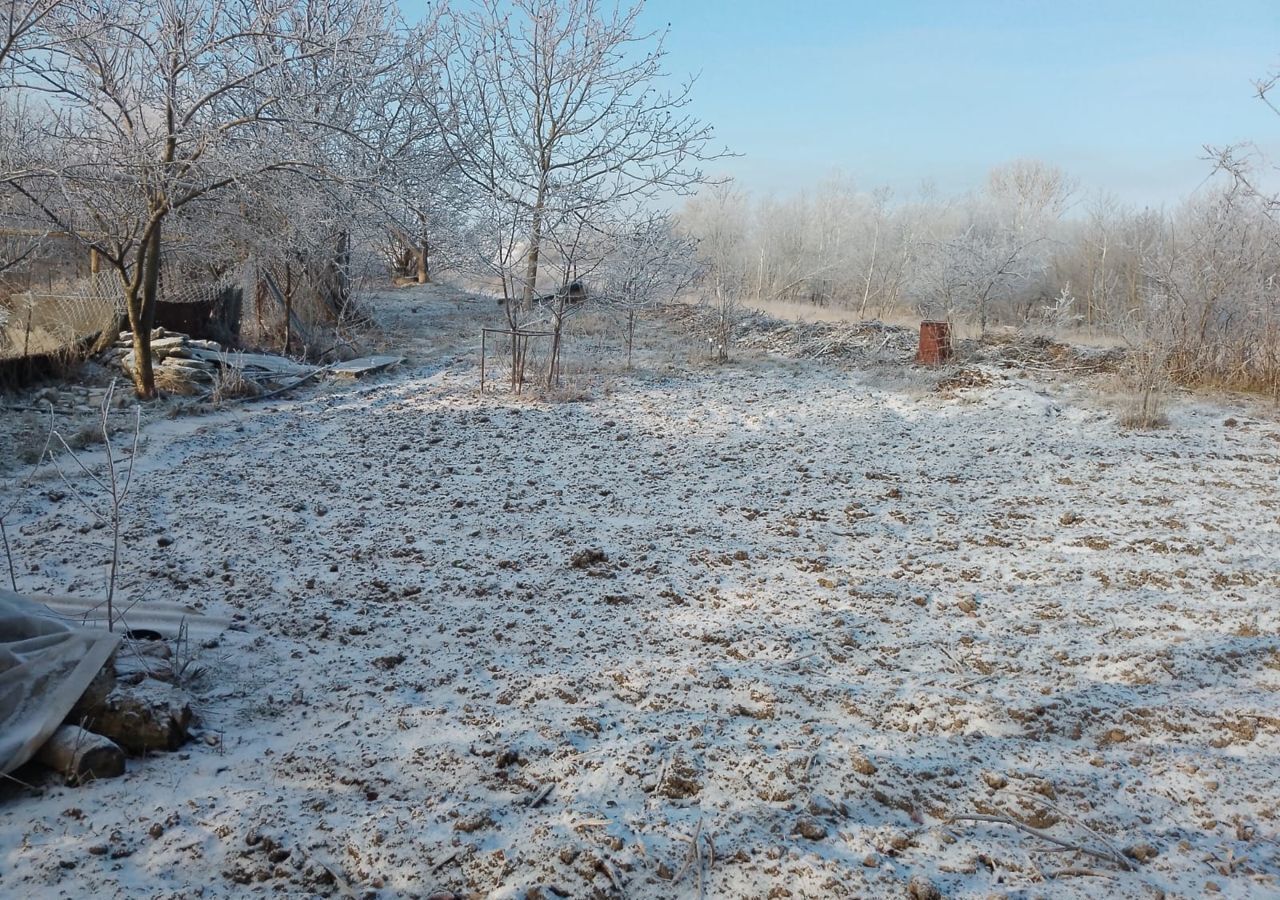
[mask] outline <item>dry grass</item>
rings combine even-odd
[[[778,319],[797,322],[856,323],[875,320],[888,325],[916,329],[923,318],[913,309],[894,309],[881,312],[869,310],[867,315],[859,315],[856,309],[837,307],[819,307],[812,304],[764,300],[742,300],[745,309],[761,312]],[[1062,343],[1105,349],[1124,347],[1127,343],[1123,337],[1111,330],[1094,326],[1054,327],[1042,321],[1022,326],[1001,325],[988,327],[986,338],[1041,336]],[[984,336],[976,324],[960,319],[950,321],[954,340],[978,340]]]
[[[1123,401],[1118,421],[1121,426],[1129,429],[1146,430],[1168,427],[1169,421],[1165,411],[1170,384],[1164,354],[1152,348],[1133,348],[1126,355],[1126,362],[1120,377]]]
[[[174,369],[164,366],[155,366],[154,371],[155,383],[157,390],[166,395],[188,397],[201,395],[203,391],[193,383],[190,378],[181,374]]]
[[[1168,367],[1171,379],[1186,386],[1207,387],[1261,394],[1280,400],[1280,326],[1252,336],[1234,334],[1230,340],[1222,336],[1209,336],[1206,340],[1182,338],[1168,356]]]
[[[233,365],[223,363],[214,375],[213,386],[210,399],[214,406],[218,407],[231,400],[260,396],[261,388],[257,383],[246,377],[241,369]]]

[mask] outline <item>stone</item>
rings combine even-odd
[[[1008,780],[1006,776],[997,772],[983,771],[982,778],[989,788],[996,790],[1000,790],[1008,784]]]
[[[857,751],[852,751],[850,755],[851,764],[856,773],[866,776],[872,776],[879,770],[865,755]]]
[[[608,562],[608,555],[602,548],[586,548],[574,553],[570,560],[571,567],[577,569],[585,569]]]
[[[939,888],[923,875],[916,875],[911,878],[908,884],[906,893],[909,900],[942,900],[942,894]]]
[[[815,819],[810,817],[803,817],[796,821],[793,831],[794,833],[809,840],[815,841],[825,839],[828,835],[828,830],[824,825]]]
[[[811,816],[833,818],[837,813],[837,809],[834,803],[828,798],[822,795],[814,795],[810,800],[807,809]]]
[[[1126,847],[1123,851],[1124,855],[1139,862],[1144,863],[1156,858],[1159,854],[1158,849],[1148,843],[1142,842]]]
[[[492,816],[487,812],[480,812],[462,818],[456,821],[454,825],[454,830],[459,832],[468,834],[485,829],[491,828],[494,824]]]
[[[137,754],[156,750],[169,751],[176,750],[186,741],[192,717],[189,697],[174,686],[148,676],[135,685],[118,685],[98,703],[86,703],[83,697],[68,719],[75,722],[83,720],[91,730],[112,740],[129,753]]]

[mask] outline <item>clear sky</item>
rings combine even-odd
[[[1104,189],[1136,205],[1173,204],[1198,187],[1210,172],[1202,145],[1254,140],[1280,164],[1280,119],[1253,96],[1252,82],[1280,64],[1280,0],[1111,0],[878,0],[738,0],[648,0],[644,17],[649,26],[671,25],[669,66],[673,73],[700,73],[694,108],[742,158],[715,164],[754,192],[784,192],[810,185],[838,169],[866,190],[884,185],[909,196],[928,178],[946,194],[979,186],[990,166],[1020,157],[1034,157],[1056,164],[1077,178],[1085,190]]]

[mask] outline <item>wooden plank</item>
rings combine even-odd
[[[331,366],[328,370],[337,375],[348,377],[356,377],[390,368],[406,361],[404,356],[378,355],[355,359]]]
[[[300,364],[283,357],[264,354],[244,353],[236,351],[214,351],[188,344],[185,348],[192,358],[240,369],[258,369],[272,374],[290,376],[299,376],[310,372],[312,367]]]

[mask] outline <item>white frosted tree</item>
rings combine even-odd
[[[224,189],[242,189],[267,172],[318,172],[318,155],[296,141],[299,135],[334,135],[322,98],[355,95],[370,42],[387,24],[387,8],[377,0],[249,0],[64,0],[39,25],[41,40],[15,63],[21,85],[44,96],[45,135],[54,155],[14,184],[54,228],[80,238],[117,274],[134,343],[135,387],[141,397],[155,396],[149,341],[156,301],[164,225],[171,214]],[[332,79],[318,86],[316,74]],[[283,124],[299,125],[290,135]]]
[[[741,315],[743,294],[748,282],[750,265],[747,228],[750,212],[748,196],[730,182],[711,185],[687,203],[679,219],[684,232],[697,237],[700,256],[706,266],[706,275],[701,282],[714,308],[715,320],[711,341],[713,354],[718,361],[728,361],[735,328]]]
[[[697,253],[697,241],[679,231],[671,214],[640,211],[612,228],[612,246],[593,283],[593,291],[598,291],[603,302],[626,318],[626,367],[631,368],[636,317],[639,313],[675,299],[695,284],[703,272]]]
[[[706,158],[713,130],[689,113],[691,81],[666,88],[664,34],[639,29],[640,3],[626,8],[599,0],[479,0],[465,8],[451,9],[441,17],[441,39],[435,45],[439,77],[438,130],[459,171],[488,202],[506,208],[506,219],[523,223],[521,300],[527,305],[535,297],[543,245],[550,224],[606,218],[609,209],[648,200],[666,192],[688,192],[705,180],[698,163]]]

